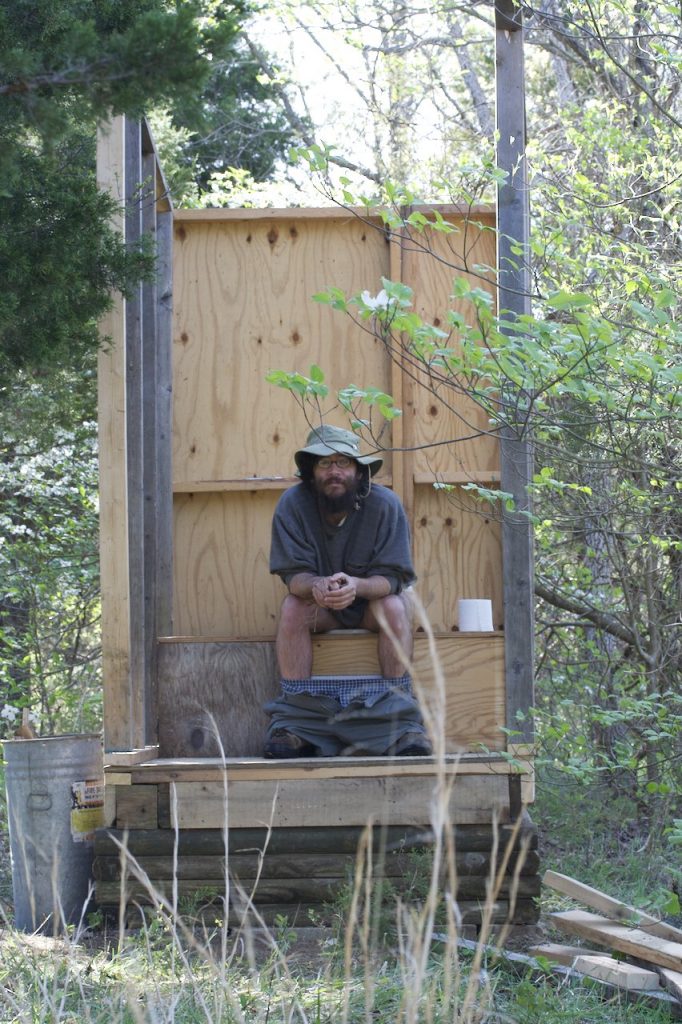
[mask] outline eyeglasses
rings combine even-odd
[[[329,469],[334,464],[341,469],[349,469],[354,460],[346,456],[337,456],[333,458],[329,457],[322,457],[317,459],[316,466],[324,470]]]

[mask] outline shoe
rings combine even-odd
[[[424,733],[416,732],[407,732],[387,750],[387,756],[430,756],[432,753],[432,746],[428,738]]]
[[[264,746],[264,757],[274,759],[286,759],[316,756],[317,748],[289,731],[282,729],[272,731]]]

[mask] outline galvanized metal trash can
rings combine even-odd
[[[86,909],[90,893],[95,829],[103,824],[104,790],[102,739],[98,733],[30,739],[3,740],[16,928],[28,932],[39,930],[59,934],[66,924],[77,923]]]

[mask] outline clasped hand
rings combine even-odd
[[[312,587],[312,595],[316,603],[321,607],[328,608],[334,611],[345,609],[353,603],[357,595],[357,579],[341,572],[333,575],[317,579]]]

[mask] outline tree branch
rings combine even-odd
[[[284,87],[278,80],[274,69],[267,59],[263,50],[249,38],[247,44],[254,58],[271,80],[273,88],[280,98],[292,128],[299,133],[300,137],[307,146],[315,145],[315,139],[304,120],[297,114]],[[382,180],[378,173],[330,152],[328,156],[329,162],[342,169],[354,172],[380,185]]]
[[[618,619],[614,616],[590,605],[577,598],[567,596],[551,589],[536,578],[534,589],[535,594],[552,606],[571,613],[607,632],[611,635],[633,646],[637,647],[637,639],[634,633]]]

